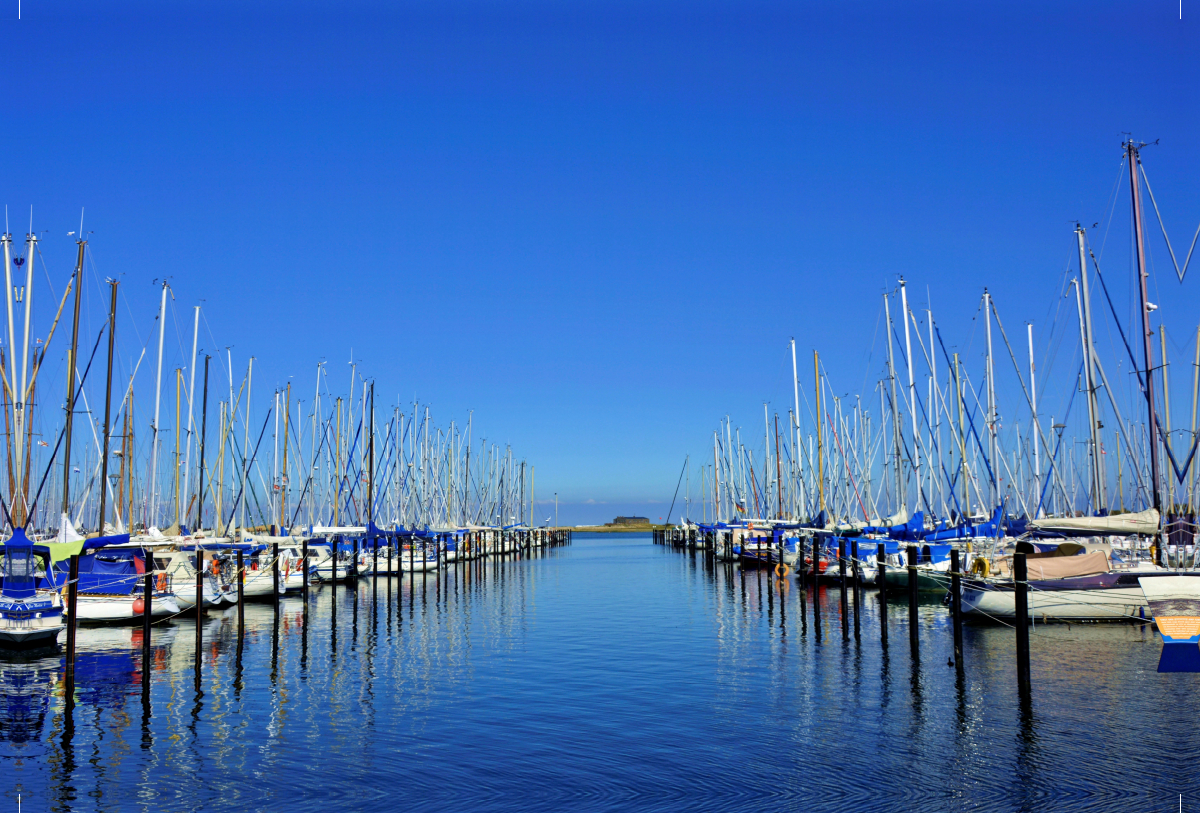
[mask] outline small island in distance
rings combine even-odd
[[[615,532],[644,532],[659,529],[665,529],[667,525],[658,525],[651,523],[650,518],[635,516],[618,516],[611,522],[600,525],[584,525],[572,526],[569,530],[610,533]]]

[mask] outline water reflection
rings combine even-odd
[[[816,587],[649,544],[649,538],[577,538],[574,547],[498,560],[463,562],[442,572],[312,587],[309,599],[247,605],[240,632],[236,607],[205,613],[198,650],[195,620],[183,618],[153,626],[148,695],[143,690],[140,628],[80,629],[74,710],[65,701],[60,652],[0,659],[0,750],[11,790],[19,788],[31,810],[206,810],[365,808],[528,810],[651,809],[839,810],[1073,808],[1091,797],[1108,803],[1197,791],[1189,760],[1200,736],[1171,722],[1190,717],[1194,701],[1185,677],[1156,674],[1158,641],[1135,627],[1039,628],[1033,638],[1034,702],[1023,709],[1016,696],[1011,629],[967,628],[962,669],[948,663],[954,644],[942,607],[918,608],[920,649],[887,647],[881,630],[906,636],[907,611],[853,591],[845,607],[837,585]],[[852,628],[854,635],[822,637],[824,622]],[[1125,771],[1100,770],[1118,760]]]

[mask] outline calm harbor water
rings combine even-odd
[[[193,620],[155,626],[151,698],[142,704],[140,629],[82,629],[74,712],[63,709],[60,657],[8,657],[0,662],[0,742],[6,798],[14,811],[18,792],[25,811],[225,810],[780,810],[1174,810],[1200,803],[1196,681],[1191,675],[1158,675],[1159,635],[1149,626],[1037,626],[1031,640],[1035,688],[1032,708],[1022,709],[1016,691],[1013,630],[1003,627],[968,627],[963,675],[947,664],[953,648],[946,614],[938,604],[921,608],[919,658],[910,650],[906,606],[891,606],[888,647],[882,647],[876,594],[867,592],[857,630],[850,616],[843,625],[838,591],[823,587],[815,610],[812,594],[790,584],[652,544],[649,535],[576,535],[573,545],[506,562],[464,563],[441,579],[418,576],[313,591],[306,624],[300,599],[284,600],[278,618],[268,605],[247,605],[245,638],[239,651],[235,608],[208,614],[197,687]]]

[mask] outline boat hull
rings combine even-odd
[[[131,595],[115,595],[109,596],[80,593],[77,600],[78,622],[83,623],[129,623],[142,620],[143,612],[134,612],[134,602],[141,598]],[[181,613],[181,608],[173,594],[154,595],[151,605],[151,617],[155,618],[175,615]]]
[[[1113,572],[1081,577],[1029,582],[1028,609],[1032,621],[1085,621],[1148,620],[1151,614],[1138,579],[1177,574],[1168,572],[1135,572]],[[1010,584],[965,579],[962,589],[964,613],[970,617],[1008,619],[1015,618],[1015,595]]]
[[[948,592],[948,575],[939,573],[935,576],[927,571],[917,568],[917,589],[919,593],[930,594],[944,594]],[[908,575],[906,570],[889,569],[885,573],[885,591],[889,593],[904,593],[909,590]]]
[[[0,647],[11,649],[31,649],[56,645],[58,635],[66,626],[60,622],[55,625],[43,627],[17,628],[0,628]]]

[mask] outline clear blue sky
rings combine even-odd
[[[1075,221],[1106,218],[1124,131],[1161,144],[1145,156],[1177,250],[1200,218],[1200,56],[1196,2],[1141,3],[597,3],[593,2],[85,3],[50,0],[9,0],[4,9],[4,195],[20,236],[32,203],[37,226],[53,233],[42,248],[66,269],[74,257],[66,235],[84,205],[98,270],[121,277],[143,332],[152,327],[156,279],[170,274],[180,310],[201,299],[216,342],[258,357],[264,390],[292,375],[307,383],[319,358],[342,364],[353,352],[383,392],[430,403],[443,424],[474,409],[480,435],[511,444],[536,466],[538,497],[561,494],[564,521],[595,520],[630,512],[663,515],[685,453],[704,454],[711,431],[725,413],[757,433],[764,399],[785,410],[791,398],[787,339],[795,335],[802,360],[819,347],[830,371],[845,371],[847,391],[860,391],[881,294],[903,273],[924,302],[927,286],[945,331],[967,330],[984,284],[992,289],[1012,324],[1043,318],[1057,296]],[[1182,322],[1195,320],[1197,277],[1177,291]]]

